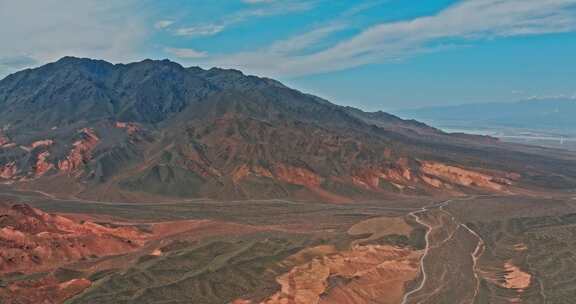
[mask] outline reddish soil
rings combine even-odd
[[[516,289],[520,291],[524,290],[530,286],[532,277],[531,274],[527,273],[523,271],[518,267],[510,262],[506,262],[504,266],[505,271],[506,270],[504,286],[505,288]]]
[[[115,127],[121,129],[125,129],[128,134],[130,135],[134,134],[140,130],[138,124],[130,122],[116,122],[115,125]]]
[[[122,253],[137,249],[143,242],[145,234],[132,227],[109,228],[90,222],[75,222],[68,218],[56,215],[51,215],[25,205],[14,205],[10,207],[1,207],[0,212],[0,268],[0,273],[17,272],[36,272],[51,269],[78,260]]]
[[[61,303],[70,298],[80,293],[92,284],[88,279],[74,279],[62,282],[58,281],[54,276],[50,275],[38,280],[31,280],[21,281],[11,284],[6,288],[0,288],[0,299],[4,300],[3,304],[36,304],[40,303],[44,304]]]
[[[194,241],[214,235],[235,235],[265,231],[298,231],[303,228],[299,226],[255,226],[209,220],[192,220],[152,223],[133,223],[114,219],[106,216],[94,217],[87,215],[64,215],[50,214],[23,204],[9,206],[0,204],[0,275],[7,277],[15,274],[30,275],[41,272],[50,272],[45,276],[34,279],[21,279],[7,284],[5,288],[0,288],[0,300],[10,299],[7,303],[60,303],[89,287],[92,283],[85,278],[90,274],[108,269],[122,269],[137,262],[139,258],[145,255],[161,256],[165,253],[161,249],[173,241]],[[63,267],[70,267],[80,272],[83,276],[67,281],[58,281],[53,275],[53,270]],[[147,226],[146,233],[134,225]],[[95,219],[109,224],[96,224]]]
[[[177,237],[178,239],[197,240],[206,237],[216,235],[234,235],[243,234],[273,229],[267,227],[253,226],[226,222],[210,220],[184,220],[186,221],[165,222],[152,224],[152,234],[150,237],[151,240],[158,239],[166,240],[168,238]]]

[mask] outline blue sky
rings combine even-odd
[[[295,88],[319,95],[337,103],[357,106],[369,110],[389,110],[435,105],[508,101],[555,96],[576,99],[576,0],[436,0],[432,1],[384,0],[349,1],[327,0],[80,0],[0,0],[0,75],[52,61],[66,55],[97,58],[118,62],[138,61],[147,58],[168,58],[188,66],[237,68],[247,73],[276,78]]]

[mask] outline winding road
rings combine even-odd
[[[426,228],[425,241],[425,248],[422,256],[420,260],[420,265],[421,281],[417,287],[404,294],[401,304],[405,304],[409,303],[413,295],[424,289],[428,283],[428,274],[426,271],[426,260],[433,245],[431,244],[430,235],[437,226],[434,226],[425,221],[421,215],[435,209],[438,209],[450,216],[451,221],[455,224],[458,229],[462,228],[479,240],[478,243],[471,255],[472,261],[472,271],[476,281],[474,293],[469,303],[474,303],[474,301],[479,292],[480,286],[480,278],[477,267],[478,260],[484,251],[485,247],[484,240],[473,230],[465,224],[460,222],[450,213],[443,208],[446,207],[452,202],[457,201],[464,201],[478,198],[480,196],[473,196],[460,199],[451,199],[429,206],[425,207],[407,214],[415,219],[415,221]],[[449,235],[449,237],[438,244],[435,244],[434,248],[437,248],[454,236],[455,232]]]

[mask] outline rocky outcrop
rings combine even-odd
[[[45,151],[38,154],[36,163],[34,169],[35,170],[34,175],[36,177],[40,177],[44,175],[53,168],[55,168],[53,164],[49,162],[48,158],[51,154],[47,151]]]
[[[0,166],[0,178],[9,180],[14,178],[18,173],[18,169],[15,161],[12,162],[10,162],[3,166]]]
[[[140,128],[137,123],[125,122],[116,122],[115,125],[115,127],[121,129],[125,129],[128,134],[131,135],[135,134],[136,133],[140,130]]]
[[[284,275],[280,276],[277,280],[281,287],[280,291],[260,303],[265,304],[299,304],[320,303],[324,304],[353,303],[399,303],[404,293],[406,283],[415,279],[418,274],[419,259],[421,252],[405,248],[399,248],[381,245],[370,245],[362,246],[358,245],[349,250],[329,254],[314,259],[310,262],[295,267]]]
[[[316,196],[332,202],[346,202],[350,200],[324,188],[325,181],[347,184],[373,193],[404,192],[416,190],[420,191],[424,190],[429,193],[440,193],[461,194],[467,191],[466,188],[503,192],[513,183],[513,178],[518,179],[517,174],[504,172],[482,173],[472,170],[430,161],[411,161],[406,158],[400,158],[396,161],[378,166],[367,165],[366,167],[354,169],[350,175],[333,175],[323,176],[303,166],[295,166],[282,163],[277,163],[270,165],[270,169],[257,165],[242,164],[235,167],[230,173],[226,173],[225,169],[219,170],[213,167],[204,157],[200,157],[195,152],[187,168],[205,178],[220,179],[228,174],[234,185],[241,187],[243,181],[250,177],[264,177],[280,183],[303,186]]]
[[[426,189],[426,187],[455,194],[460,192],[454,189],[457,187],[472,188],[477,188],[492,191],[506,191],[506,187],[513,184],[513,179],[519,179],[516,173],[494,172],[494,174],[482,173],[472,170],[432,161],[419,161],[416,166],[410,166],[408,159],[402,158],[395,163],[378,167],[370,167],[356,170],[352,176],[352,183],[357,186],[368,190],[377,192],[388,191],[381,188],[383,182],[391,184],[401,191],[407,188],[414,189]]]
[[[141,246],[146,235],[133,227],[126,227],[112,228],[99,225],[89,221],[77,222],[65,217],[46,213],[26,205],[15,205],[0,208],[0,273],[20,271],[26,272],[31,271],[36,272],[57,267],[59,265],[79,260],[128,252],[136,249]]]
[[[74,143],[72,149],[68,155],[64,160],[59,161],[58,166],[59,170],[63,172],[73,172],[81,167],[91,159],[93,150],[99,142],[100,140],[93,129],[89,128],[85,128],[80,131],[82,138]]]
[[[446,184],[440,180],[436,178],[435,178],[425,175],[420,176],[420,177],[424,182],[425,183],[435,188],[451,188],[451,186]]]
[[[46,147],[50,146],[54,144],[54,141],[49,139],[44,140],[36,141],[31,144],[31,148],[34,149],[38,147]]]
[[[18,147],[25,152],[27,156],[35,160],[31,163],[27,164],[23,164],[13,161],[0,166],[0,178],[15,181],[27,181],[48,175],[54,169],[58,169],[58,171],[68,173],[75,171],[91,160],[93,150],[100,140],[93,129],[89,128],[82,128],[79,132],[81,138],[73,143],[73,148],[64,159],[57,161],[53,159],[52,151],[57,151],[59,147],[53,148],[56,144],[55,140],[49,139],[38,140],[26,145],[19,145]],[[16,144],[10,143],[3,146],[6,148],[10,145],[18,146]]]
[[[44,139],[46,140],[42,140],[36,141],[34,142],[29,145],[21,145],[20,148],[25,151],[30,152],[39,147],[48,147],[54,144],[54,141],[49,139]]]
[[[503,177],[497,177],[490,175],[459,167],[449,165],[437,162],[427,161],[422,161],[420,169],[422,173],[426,175],[424,180],[429,184],[437,188],[441,187],[445,184],[457,185],[467,187],[475,187],[495,191],[504,191],[506,186],[511,184],[513,182]]]
[[[322,177],[308,169],[299,167],[291,166],[283,164],[277,164],[273,170],[275,177],[279,180],[291,184],[299,185],[309,187],[318,187],[322,183],[323,179]]]
[[[408,159],[402,158],[396,162],[391,164],[383,165],[379,167],[370,167],[356,170],[352,176],[352,181],[356,186],[361,187],[367,190],[376,191],[382,191],[381,185],[383,181],[394,184],[404,186],[413,182],[413,174],[408,164]]]
[[[0,134],[0,147],[4,146],[5,145],[10,143],[10,142],[9,138],[5,136],[1,131]]]

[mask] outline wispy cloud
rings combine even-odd
[[[215,35],[236,24],[238,24],[252,18],[258,18],[279,15],[288,14],[296,12],[310,10],[315,6],[315,1],[308,0],[288,1],[245,0],[247,1],[243,1],[250,4],[265,3],[268,5],[248,9],[223,17],[221,21],[213,23],[185,26],[175,29],[173,33],[178,36],[196,37],[201,36],[210,36]]]
[[[206,24],[208,25],[203,25],[188,27],[177,28],[174,32],[175,35],[180,36],[194,37],[201,36],[209,36],[217,34],[224,30],[227,26],[223,24]]]
[[[179,58],[186,59],[192,59],[203,58],[207,56],[207,52],[199,51],[194,49],[188,48],[164,48],[165,52],[169,53]]]
[[[343,23],[333,23],[325,26],[319,27],[311,30],[307,32],[300,35],[295,36],[285,40],[281,40],[274,43],[269,47],[267,51],[268,53],[285,54],[296,54],[299,52],[304,50],[322,40],[333,33],[337,32],[346,28],[346,25]]]
[[[530,100],[576,100],[576,93],[572,94],[548,94],[536,95],[532,95],[525,99]]]
[[[576,0],[464,0],[434,15],[421,17],[403,21],[378,24],[366,29],[355,36],[339,42],[325,49],[309,54],[302,55],[291,52],[272,52],[269,48],[261,50],[230,55],[211,57],[211,64],[244,69],[257,73],[272,75],[293,76],[334,71],[377,62],[387,62],[439,48],[442,49],[443,42],[448,40],[457,45],[459,41],[468,42],[512,36],[567,32],[576,30]],[[318,41],[323,35],[306,34],[274,43],[285,46],[295,44],[299,41],[307,41],[306,45],[313,41]],[[308,39],[311,35],[315,39]]]
[[[155,28],[158,29],[164,29],[169,27],[175,22],[171,20],[158,20],[154,25]]]

